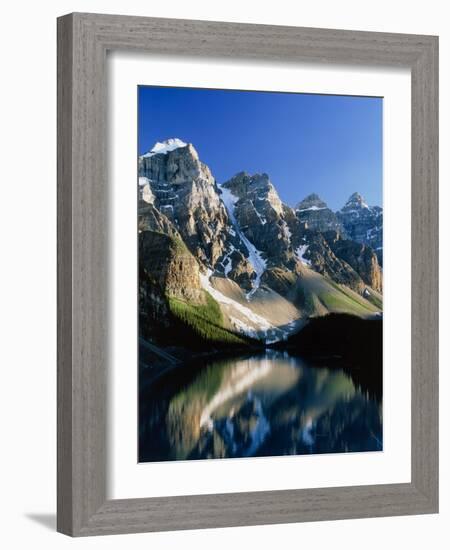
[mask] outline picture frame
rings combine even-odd
[[[238,526],[431,513],[438,513],[438,37],[429,36],[123,16],[75,13],[58,18],[58,390],[57,531],[73,536]],[[108,206],[100,191],[107,186],[106,153],[107,102],[106,53],[112,50],[130,50],[155,54],[226,57],[280,61],[403,67],[411,69],[412,246],[411,453],[411,483],[407,483],[112,500],[107,499],[107,444],[108,286],[108,238],[107,234]]]

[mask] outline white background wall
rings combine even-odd
[[[1,371],[0,397],[1,417],[0,500],[2,525],[0,540],[4,548],[42,547],[47,548],[122,548],[197,548],[294,547],[375,549],[396,547],[409,548],[447,548],[449,543],[450,499],[449,491],[450,433],[448,321],[441,319],[441,514],[433,516],[359,520],[309,524],[122,536],[71,540],[54,532],[55,515],[56,300],[56,16],[73,11],[82,11],[291,25],[440,35],[441,135],[441,240],[443,253],[441,261],[441,312],[449,309],[447,240],[450,228],[448,210],[445,206],[450,200],[449,171],[450,24],[445,1],[431,0],[389,1],[327,0],[305,1],[279,0],[273,2],[230,0],[220,2],[208,0],[172,0],[164,2],[110,0],[107,4],[98,0],[67,0],[36,2],[16,1],[2,4],[0,114],[1,159],[0,206],[1,267],[0,272]]]

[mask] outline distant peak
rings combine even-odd
[[[315,193],[311,193],[296,206],[296,210],[300,211],[313,210],[319,210],[323,209],[328,208],[326,203]]]
[[[355,201],[362,201],[363,199],[363,197],[357,192],[355,192],[349,197],[348,202]]]
[[[188,144],[178,138],[171,138],[161,142],[156,142],[150,151],[142,156],[145,157],[150,157],[157,154],[166,154],[176,149],[186,147]]]
[[[349,198],[347,202],[344,207],[345,208],[369,208],[368,204],[366,202],[362,196],[357,192],[354,192]]]
[[[237,173],[231,178],[231,180],[249,178],[250,176],[251,175],[247,172],[245,171],[241,171]]]

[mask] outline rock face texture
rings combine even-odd
[[[382,272],[378,262],[377,256],[371,247],[361,243],[347,239],[342,239],[338,233],[334,232],[328,232],[323,235],[329,246],[333,252],[340,260],[345,262],[353,268],[360,276],[366,285],[380,292],[382,291]]]
[[[229,220],[214,179],[208,167],[199,160],[198,154],[193,145],[184,143],[179,140],[168,140],[166,148],[155,146],[152,151],[139,158],[139,169],[141,198],[144,202],[152,204],[174,224],[189,249],[199,260],[212,267],[223,254],[226,242],[229,236]]]
[[[139,234],[139,259],[142,267],[151,279],[155,281],[160,288],[164,290],[167,296],[186,300],[194,304],[203,303],[204,295],[200,282],[200,270],[198,262],[180,239],[165,234],[152,231],[144,231]]]
[[[275,188],[266,173],[250,175],[245,172],[240,172],[222,185],[222,197],[226,204],[229,211],[233,210],[232,216],[244,235],[262,254],[267,266],[284,265],[294,267],[295,261],[295,256],[293,248],[293,233],[298,233],[300,225],[291,208],[282,203]]]
[[[181,239],[181,237],[177,230],[170,220],[163,214],[152,204],[147,203],[141,199],[138,204],[138,228],[140,232],[145,231],[154,231],[166,234],[172,237],[176,237]]]
[[[302,261],[307,263],[316,271],[328,277],[339,284],[343,284],[363,295],[367,285],[380,293],[382,289],[382,272],[375,252],[368,246],[342,237],[340,233],[333,231],[321,232],[306,230],[303,237],[304,244],[300,247],[301,251]]]
[[[305,226],[308,229],[321,232],[331,230],[335,230],[341,233],[344,232],[342,225],[333,211],[329,209],[326,203],[316,194],[310,194],[296,206],[295,211],[297,217]]]
[[[376,252],[380,265],[382,262],[382,254],[383,246],[382,239],[383,217],[383,212],[382,208],[378,206],[370,207],[359,193],[353,193],[343,208],[337,212],[337,217],[342,225],[349,239],[368,245]]]
[[[241,172],[219,186],[208,167],[201,160],[193,145],[174,138],[155,145],[149,152],[139,157],[138,203],[140,316],[145,338],[154,334],[152,323],[165,330],[164,339],[170,333],[169,318],[176,314],[171,308],[175,299],[199,311],[184,310],[183,316],[198,325],[205,334],[213,334],[205,325],[205,312],[221,312],[225,329],[268,340],[274,335],[287,337],[305,318],[333,312],[348,312],[360,315],[373,315],[381,303],[382,273],[379,260],[382,254],[382,208],[368,206],[360,195],[354,194],[339,212],[334,213],[318,195],[312,193],[293,208],[283,203],[273,183],[266,173],[252,174]]]
[[[324,275],[336,283],[345,285],[359,293],[363,292],[366,285],[362,279],[358,271],[337,254],[332,248],[330,244],[322,233],[318,232],[307,231],[305,235],[305,242],[308,243],[303,253],[303,258],[307,260],[315,271]]]

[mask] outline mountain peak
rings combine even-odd
[[[344,207],[345,208],[369,208],[368,204],[366,203],[364,199],[358,192],[354,192],[349,198]]]
[[[234,195],[240,199],[251,199],[255,205],[266,200],[279,216],[284,208],[278,194],[267,173],[256,173],[251,175],[246,172],[239,172],[229,180],[223,184],[223,187],[228,188]]]
[[[141,156],[150,157],[157,154],[165,154],[179,148],[187,147],[189,145],[178,138],[170,138],[161,142],[156,142],[152,149],[148,152]]]
[[[316,210],[320,210],[328,208],[326,203],[315,193],[309,195],[298,204],[295,209],[299,211]]]

